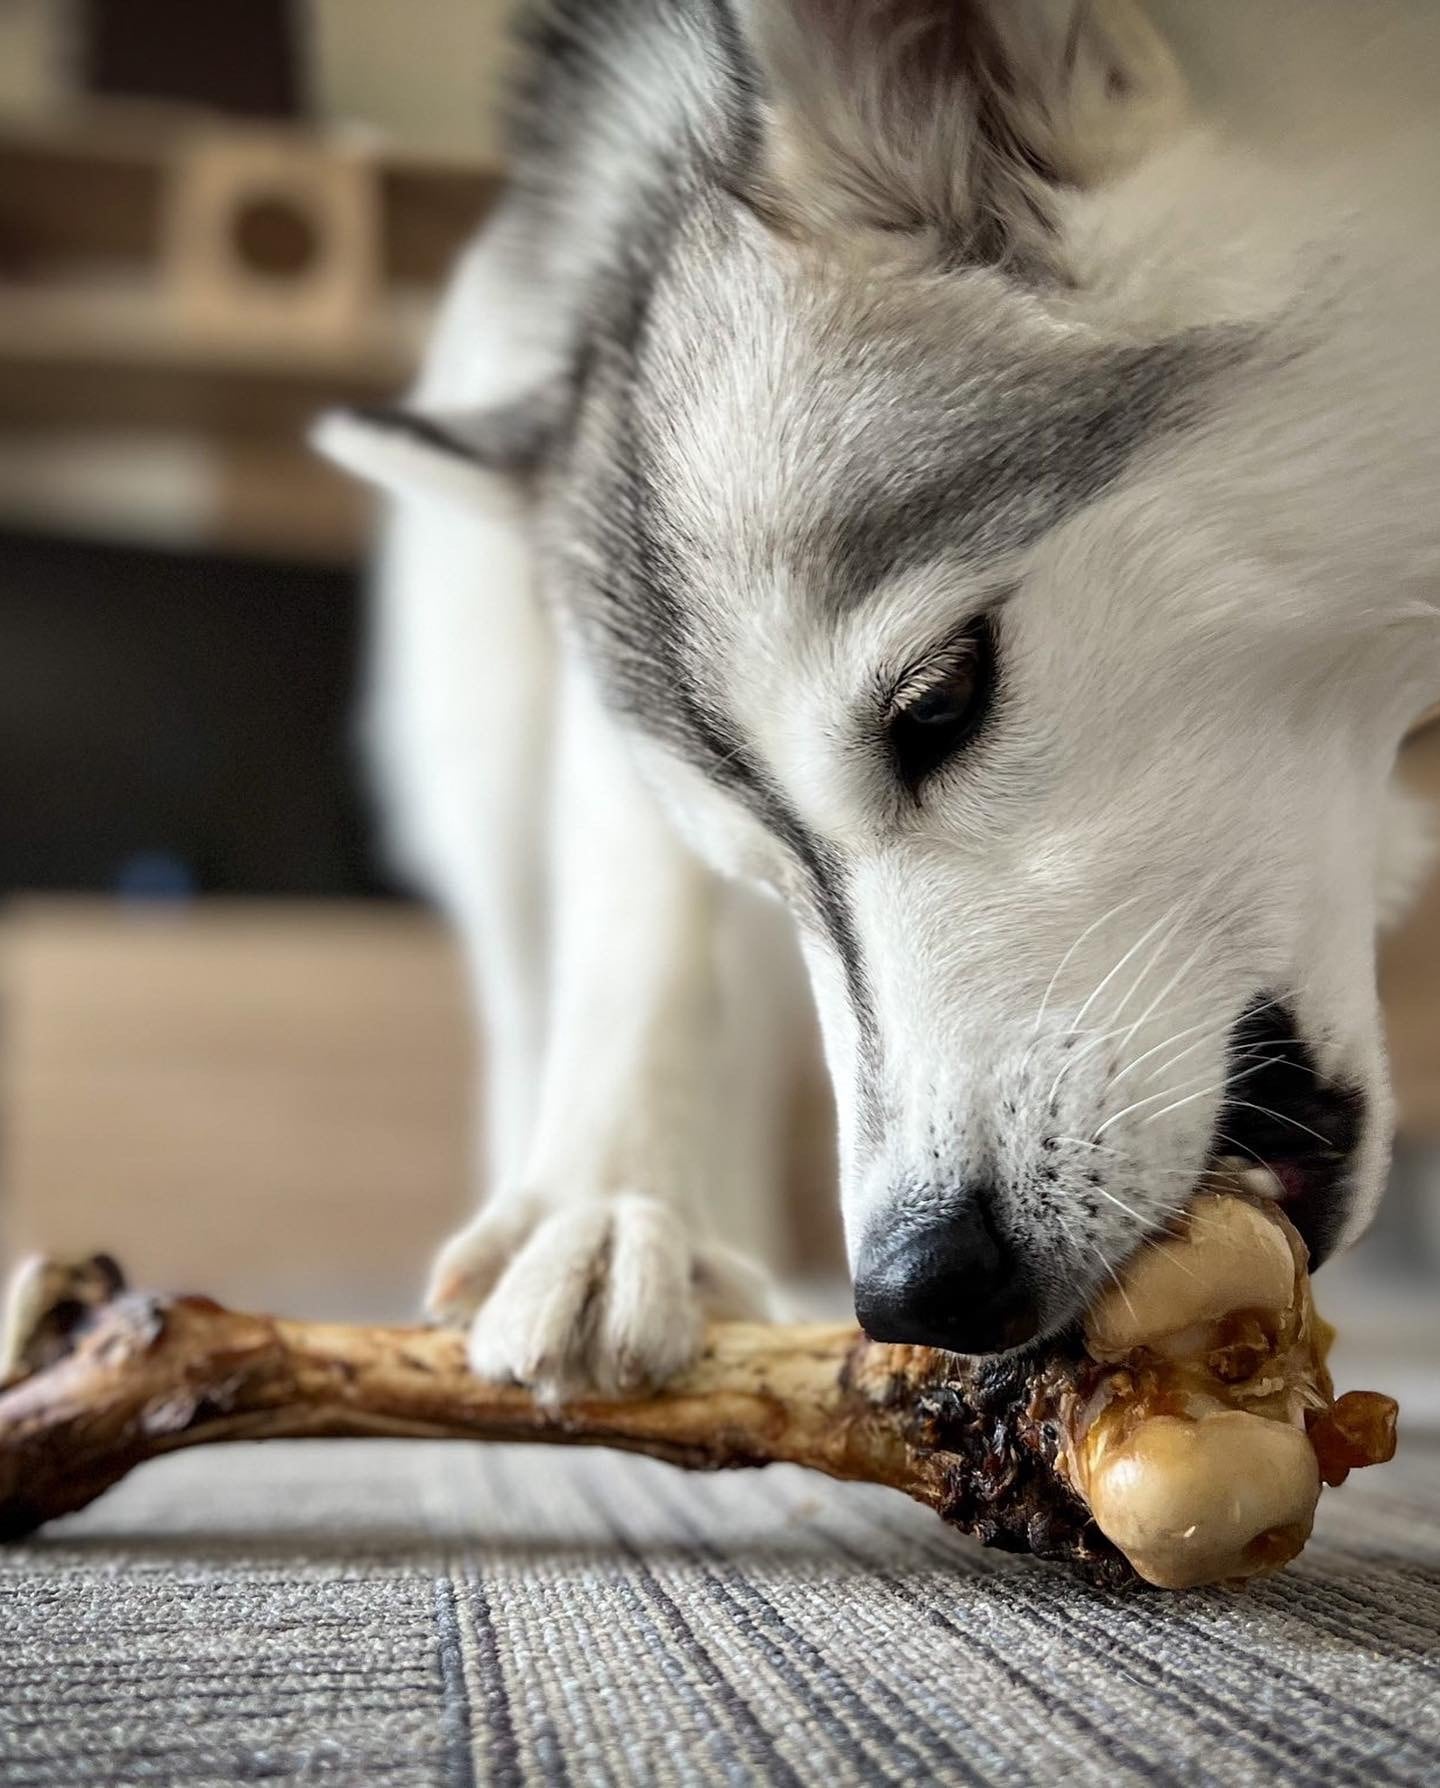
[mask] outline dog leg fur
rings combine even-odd
[[[765,1304],[762,1282],[730,1253],[701,1240],[720,1180],[712,1098],[716,994],[713,975],[713,877],[684,848],[645,790],[580,666],[564,667],[557,774],[551,822],[552,978],[537,1115],[525,1166],[517,1181],[498,1183],[478,1218],[442,1252],[430,1291],[431,1312],[447,1320],[469,1320],[471,1362],[485,1378],[514,1379],[557,1394],[584,1383],[619,1390],[662,1380],[690,1363],[705,1315],[759,1313]]]
[[[530,1138],[542,1051],[547,947],[543,816],[549,780],[554,669],[552,631],[534,592],[530,547],[513,520],[461,512],[450,504],[416,496],[398,506],[385,533],[372,626],[372,684],[367,705],[367,742],[393,856],[402,873],[438,901],[459,937],[476,1012],[483,1012],[483,1068],[477,1089],[477,1173],[503,1181],[519,1173]]]

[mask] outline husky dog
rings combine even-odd
[[[780,1197],[781,1100],[804,1029],[807,980],[835,1098],[844,1224],[859,1316],[873,1336],[974,1352],[1007,1350],[1060,1331],[1223,1157],[1286,1206],[1319,1261],[1364,1228],[1386,1172],[1391,1112],[1373,969],[1376,924],[1415,864],[1414,825],[1390,777],[1406,726],[1440,695],[1440,374],[1435,307],[1440,159],[1421,72],[1438,66],[1423,10],[1318,0],[1217,0],[1145,10],[1133,0],[549,0],[522,10],[509,192],[461,268],[409,407],[328,419],[321,443],[396,493],[383,552],[372,721],[399,849],[460,928],[487,1026],[487,1202],[437,1263],[432,1310],[468,1322],[474,1367],[550,1390],[661,1381],[692,1357],[703,1315],[762,1308],[764,1279],[721,1240],[726,1210]]]

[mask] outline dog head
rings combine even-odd
[[[1378,1191],[1388,1120],[1372,971],[1378,822],[1394,742],[1365,661],[1244,551],[1206,437],[1236,383],[1264,372],[1264,341],[1208,328],[1140,348],[1092,341],[1026,313],[997,276],[880,281],[791,259],[760,237],[704,292],[691,261],[683,288],[660,296],[627,430],[637,454],[606,487],[605,524],[568,576],[579,593],[607,566],[625,619],[579,601],[615,697],[646,740],[654,780],[704,855],[779,892],[799,919],[840,1104],[845,1214],[860,1311],[872,1335],[978,1351],[1018,1343],[1065,1322],[1146,1236],[1163,1229],[1222,1156],[1286,1201],[1318,1260],[1356,1230]]]
[[[775,891],[797,916],[840,1108],[845,1219],[861,1317],[876,1337],[989,1352],[1062,1328],[1224,1157],[1286,1203],[1318,1259],[1358,1232],[1378,1194],[1388,1139],[1387,1093],[1372,966],[1383,793],[1409,698],[1393,628],[1356,625],[1288,563],[1272,518],[1299,505],[1264,422],[1305,390],[1304,352],[1270,300],[1135,295],[1149,277],[1143,239],[1127,264],[1095,271],[1115,197],[1182,138],[1182,88],[1166,52],[1130,4],[943,5],[915,0],[755,0],[742,14],[760,105],[748,164],[692,194],[660,233],[644,298],[591,343],[578,414],[541,493],[552,583],[675,818],[710,860]]]

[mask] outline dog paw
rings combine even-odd
[[[428,1311],[438,1322],[469,1325],[468,1356],[477,1375],[492,1381],[523,1383],[552,1400],[590,1389],[619,1394],[662,1383],[685,1368],[696,1355],[705,1318],[761,1317],[769,1311],[768,1285],[762,1272],[724,1248],[697,1246],[684,1220],[665,1202],[637,1193],[556,1205],[532,1199],[501,1199],[449,1243],[437,1260],[427,1298]]]

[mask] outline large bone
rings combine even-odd
[[[989,1544],[1068,1562],[1103,1583],[1140,1577],[1168,1588],[1253,1576],[1288,1561],[1307,1539],[1321,1483],[1393,1453],[1395,1404],[1366,1392],[1333,1400],[1323,1358],[1328,1336],[1313,1314],[1300,1241],[1279,1215],[1228,1197],[1201,1199],[1183,1232],[1144,1251],[1124,1283],[1092,1313],[1085,1336],[1028,1361],[986,1361],[868,1342],[851,1327],[713,1326],[693,1369],[658,1392],[638,1398],[581,1397],[558,1406],[471,1375],[460,1336],[443,1331],[297,1322],[229,1310],[203,1297],[164,1298],[130,1291],[108,1256],[70,1267],[34,1260],[13,1282],[7,1323],[8,1371],[0,1397],[0,1535],[14,1537],[87,1504],[140,1463],[186,1446],[229,1440],[338,1436],[527,1440],[617,1446],[697,1470],[787,1462],[900,1489]]]

